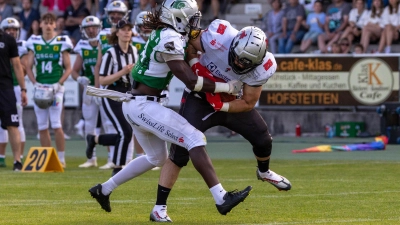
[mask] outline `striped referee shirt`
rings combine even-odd
[[[99,73],[100,76],[106,76],[114,74],[123,69],[126,65],[130,64],[135,63],[138,56],[136,47],[129,45],[127,53],[123,52],[118,44],[116,44],[112,47],[103,55]],[[129,73],[124,75],[118,80],[112,84],[105,87],[107,89],[113,90],[125,93],[127,91],[131,89],[132,78]]]

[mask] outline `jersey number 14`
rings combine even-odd
[[[46,61],[42,61],[42,66],[41,64],[42,70],[42,74],[47,72],[48,73],[52,73],[52,63],[51,61],[47,61],[46,63]]]

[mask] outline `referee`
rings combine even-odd
[[[11,69],[11,65],[13,66],[14,72],[21,89],[21,100],[22,106],[26,106],[27,103],[26,90],[23,72],[19,57],[17,44],[15,38],[9,35],[2,30],[0,30],[0,114],[1,126],[3,129],[7,129],[10,142],[14,157],[14,162],[13,171],[20,171],[22,168],[22,164],[20,160],[21,140],[20,133],[18,129],[19,121],[16,104],[16,99],[14,91],[13,80]]]
[[[131,90],[131,80],[130,73],[138,56],[137,49],[130,44],[133,35],[132,31],[133,25],[125,20],[121,20],[116,24],[116,29],[111,35],[108,42],[113,45],[103,56],[99,73],[100,77],[99,80],[101,85],[105,86],[105,89],[126,93]],[[113,162],[115,165],[112,176],[119,172],[126,163],[127,157],[128,147],[132,139],[132,129],[130,125],[126,120],[122,111],[122,102],[117,102],[106,98],[102,98],[102,103],[106,113],[117,131],[117,134],[102,134],[97,136],[91,135],[87,135],[87,157],[91,158],[94,146],[97,144],[109,146],[114,144],[115,148],[113,158]]]

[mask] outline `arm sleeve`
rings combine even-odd
[[[184,60],[184,55],[177,55],[173,54],[161,53],[161,56],[164,60],[166,62],[174,60]]]
[[[111,74],[112,66],[112,56],[108,50],[104,55],[103,55],[101,64],[99,72],[100,77],[101,76],[106,76]]]
[[[15,39],[10,36],[7,36],[9,45],[9,51],[8,53],[10,58],[20,57],[19,56],[18,51],[18,47]]]

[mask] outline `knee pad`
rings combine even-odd
[[[166,150],[165,153],[160,153],[156,155],[145,155],[148,161],[152,164],[157,167],[162,167],[165,163],[168,157],[168,154]]]
[[[269,157],[271,155],[272,147],[272,138],[268,133],[267,135],[263,135],[263,138],[258,141],[256,145],[253,145],[253,151],[254,155],[261,158],[265,157]]]
[[[181,168],[185,166],[186,166],[189,161],[189,154],[187,150],[185,148],[172,144],[170,148],[170,150],[169,159],[176,165]]]

